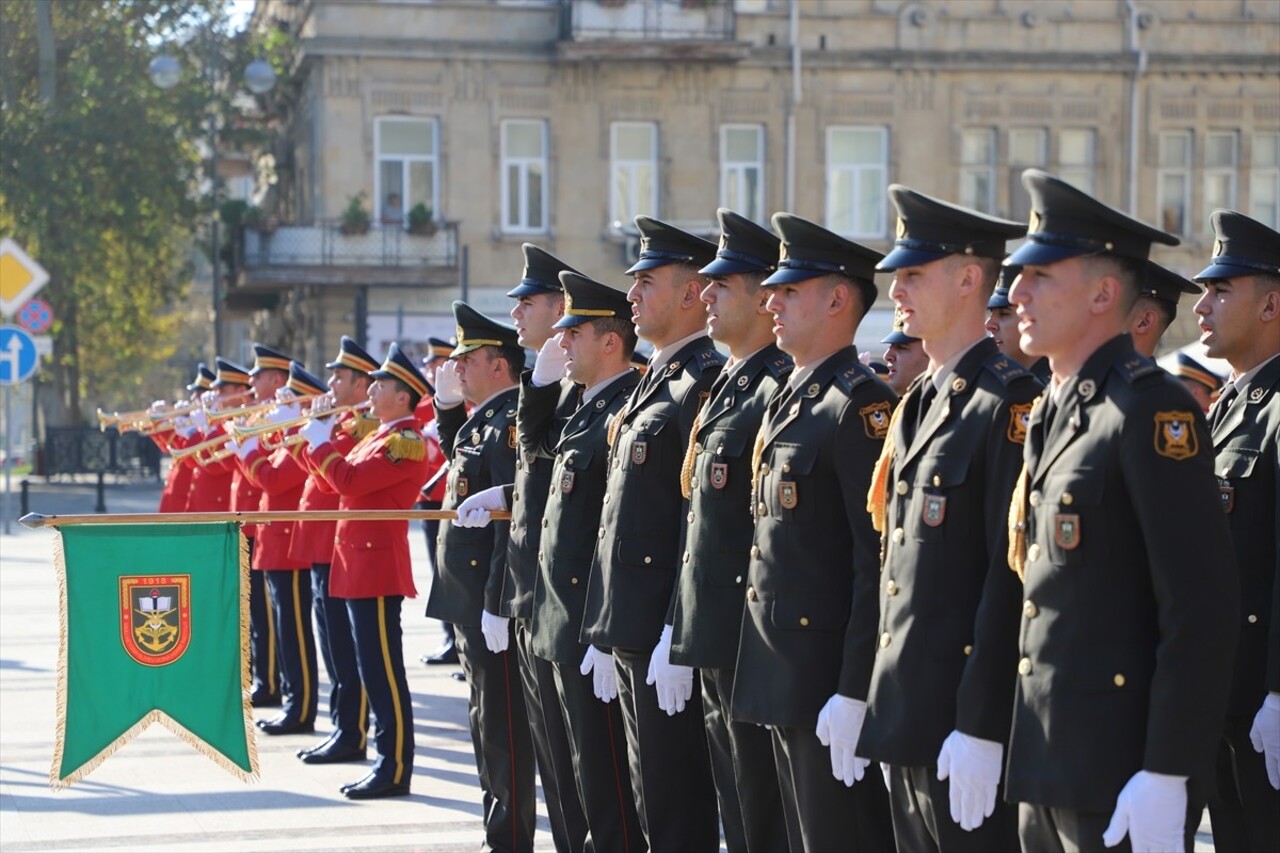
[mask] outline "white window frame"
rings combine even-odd
[[[720,139],[720,192],[721,206],[729,208],[753,221],[762,222],[766,217],[764,204],[765,156],[765,134],[763,125],[753,124],[726,124],[721,126]],[[753,131],[756,136],[756,159],[733,161],[729,159],[728,144],[730,132]],[[748,198],[748,172],[756,171],[756,187],[749,200],[750,209],[742,209],[742,205],[730,204],[730,187],[735,186],[738,199]]]
[[[658,201],[658,188],[659,180],[658,167],[660,142],[657,123],[648,121],[615,121],[610,124],[609,216],[611,222],[620,222],[624,226],[630,225],[635,214],[641,214],[656,217],[660,216]],[[632,212],[620,210],[615,181],[619,170],[624,169],[632,176],[629,182],[634,192],[635,187],[634,170],[640,166],[648,166],[652,172],[649,203],[646,210],[639,210]],[[647,128],[651,135],[651,156],[649,160],[619,159],[617,140],[618,131],[624,128]]]
[[[1096,128],[1082,127],[1069,127],[1058,130],[1058,176],[1088,194],[1093,196],[1097,165],[1098,135]],[[1063,140],[1066,135],[1072,133],[1087,134],[1089,146],[1086,162],[1078,163],[1068,163],[1063,156]],[[1077,174],[1084,175],[1085,179],[1073,178]]]
[[[997,130],[993,127],[963,127],[961,131],[960,160],[960,184],[958,190],[961,204],[976,210],[991,213],[995,211],[997,144]],[[984,133],[987,137],[989,156],[986,163],[965,162],[964,143],[965,136],[972,133]],[[965,191],[967,180],[970,176],[985,176],[987,187],[986,198],[981,200],[970,198]]]
[[[1280,131],[1260,131],[1253,134],[1252,143],[1250,179],[1250,215],[1272,229],[1280,230]],[[1259,188],[1269,185],[1272,208],[1269,216],[1264,214],[1258,205]],[[1263,165],[1259,152],[1265,146],[1270,146],[1276,153],[1271,164]]]
[[[1202,186],[1204,209],[1204,222],[1208,222],[1212,210],[1221,207],[1234,210],[1237,206],[1239,183],[1240,146],[1240,135],[1236,130],[1228,131],[1209,131],[1205,133],[1204,154],[1205,159]],[[1231,164],[1211,166],[1208,159],[1213,146],[1212,141],[1221,138],[1228,138],[1231,143]],[[1211,203],[1209,199],[1210,183],[1216,178],[1227,178],[1227,198],[1217,203]]]
[[[887,127],[878,125],[829,125],[826,130],[826,227],[841,236],[857,239],[877,239],[885,237],[887,231],[886,188],[888,183],[889,131]],[[880,137],[881,157],[878,163],[837,163],[833,161],[833,139],[835,135],[846,131],[861,132],[875,132]],[[855,203],[851,213],[853,220],[849,227],[835,221],[835,193],[839,181],[846,178],[852,182],[851,197]],[[856,203],[861,189],[868,182],[879,190],[883,202],[875,207],[875,221],[867,223],[859,222]]]
[[[543,119],[505,119],[500,122],[500,181],[502,229],[505,234],[526,234],[545,233],[548,229],[548,216],[549,206],[548,153],[549,141],[548,122]],[[518,156],[509,154],[507,149],[508,131],[513,126],[536,125],[540,134],[541,156]],[[541,185],[539,219],[540,224],[531,224],[529,215],[531,211],[528,195],[530,170],[534,166],[541,166]],[[510,175],[513,166],[518,172],[518,209],[514,218],[509,207],[511,196]]]
[[[1183,192],[1180,200],[1183,212],[1183,221],[1180,228],[1175,233],[1183,237],[1192,231],[1191,214],[1191,191],[1192,165],[1194,161],[1194,138],[1191,130],[1169,130],[1159,133],[1157,159],[1158,166],[1157,177],[1157,210],[1156,225],[1165,230],[1170,230],[1163,216],[1166,207],[1165,178],[1179,176],[1183,179]],[[1166,141],[1180,136],[1186,143],[1186,154],[1185,163],[1175,166],[1164,166],[1164,149]]]
[[[426,162],[431,164],[432,187],[431,198],[428,203],[436,220],[441,218],[439,201],[440,185],[440,143],[439,120],[431,116],[379,116],[374,118],[374,195],[371,207],[374,222],[379,223],[382,219],[385,196],[382,185],[382,166],[384,161],[401,161],[401,199],[404,221],[402,227],[408,228],[408,211],[417,202],[411,202],[412,194],[404,188],[409,187],[410,177],[409,163]],[[393,122],[405,123],[410,122],[426,124],[430,129],[433,153],[428,155],[406,155],[402,154],[383,156],[381,152],[381,136],[383,126]]]

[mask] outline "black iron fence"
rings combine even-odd
[[[44,475],[47,480],[56,476],[82,474],[112,474],[139,478],[148,476],[159,478],[161,452],[150,438],[133,433],[120,434],[114,431],[103,431],[89,427],[47,427],[36,473]]]

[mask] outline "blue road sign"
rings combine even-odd
[[[0,385],[18,384],[27,380],[34,374],[38,366],[39,358],[34,340],[24,329],[15,326],[5,325],[0,327]]]

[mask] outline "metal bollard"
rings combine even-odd
[[[20,517],[27,515],[30,511],[29,504],[29,491],[30,483],[28,479],[24,478],[20,484]]]
[[[93,511],[100,513],[108,512],[105,501],[105,494],[104,473],[100,471],[97,476],[97,503]]]

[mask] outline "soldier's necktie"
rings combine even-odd
[[[917,413],[916,426],[915,433],[918,433],[925,420],[933,402],[937,396],[938,390],[933,381],[932,374],[925,379]]]
[[[1229,389],[1220,396],[1213,406],[1210,413],[1210,427],[1211,431],[1217,427],[1226,417],[1229,410],[1234,400],[1238,395],[1238,388],[1233,382]]]

